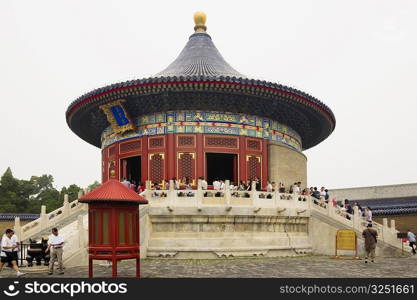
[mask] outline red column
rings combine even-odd
[[[262,139],[262,180],[261,184],[263,189],[266,185],[266,181],[268,180],[268,140],[264,139]]]
[[[174,134],[167,134],[166,145],[166,173],[166,180],[169,180],[176,176],[175,168],[176,152],[175,138]]]
[[[202,176],[205,177],[204,163],[205,159],[204,148],[203,142],[204,144],[204,135],[202,134],[196,134],[196,158],[197,170],[197,174],[196,172],[197,179]]]
[[[247,177],[247,172],[246,153],[246,138],[240,135],[239,140],[239,176],[239,180],[243,180],[244,182],[249,179]]]
[[[148,181],[148,158],[149,160],[148,153],[148,136],[147,138],[146,136],[142,138],[142,147],[141,166],[142,169],[141,176],[142,177],[141,180],[144,185],[147,179]]]

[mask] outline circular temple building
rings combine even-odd
[[[67,109],[66,120],[72,131],[89,143],[102,149],[102,182],[114,177],[120,180],[124,177],[137,183],[149,180],[155,183],[174,178],[188,178],[195,186],[199,177],[205,177],[210,185],[215,178],[240,182],[259,177],[264,188],[268,179],[288,185],[300,180],[305,186],[307,181],[306,158],[302,151],[317,145],[331,134],[335,127],[335,118],[331,110],[317,99],[301,91],[280,84],[253,79],[238,72],[226,62],[214,44],[210,35],[206,33],[205,13],[196,13],[194,32],[177,58],[165,69],[152,77],[114,84],[94,90],[76,99]]]

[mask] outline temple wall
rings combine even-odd
[[[290,216],[277,216],[274,210],[264,209],[256,215],[253,210],[234,208],[232,213],[225,213],[224,208],[220,207],[204,208],[204,212],[197,215],[194,207],[187,207],[177,208],[171,213],[165,208],[151,208],[149,211],[151,227],[147,251],[147,257],[159,257],[205,259],[225,257],[260,256],[269,257],[303,255],[311,252],[311,248],[308,230],[308,217]]]
[[[348,200],[379,199],[383,198],[404,197],[417,196],[417,182],[412,184],[386,185],[382,186],[378,186],[360,187],[355,188],[333,189],[329,190],[330,195],[339,200],[350,199]]]
[[[305,155],[297,151],[285,146],[271,142],[268,144],[269,170],[269,179],[276,182],[276,184],[283,182],[287,188],[295,182],[302,181],[302,187],[307,187],[307,159]]]

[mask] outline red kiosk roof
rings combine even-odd
[[[128,188],[117,180],[111,179],[106,182],[89,193],[83,196],[79,200],[79,202],[87,202],[104,201],[127,202],[135,202],[139,204],[146,204],[149,202],[142,196],[141,196],[134,191]]]

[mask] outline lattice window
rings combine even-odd
[[[116,153],[116,147],[114,146],[110,148],[109,149],[109,157],[114,156]]]
[[[161,137],[157,138],[150,138],[149,141],[149,148],[163,148],[164,146],[164,139]]]
[[[150,180],[154,183],[162,183],[162,182],[164,178],[164,155],[162,154],[151,154],[150,157]]]
[[[261,150],[261,146],[260,141],[252,140],[247,140],[247,147],[248,149],[257,150]]]
[[[133,151],[138,150],[141,148],[141,141],[132,141],[134,142],[129,142],[121,144],[120,147],[120,153],[125,153]]]
[[[179,156],[179,166],[181,169],[179,170],[180,176],[181,178],[185,177],[191,180],[193,180],[193,167],[194,153],[180,153]]]
[[[237,148],[238,143],[236,138],[216,137],[206,137],[206,147],[218,147],[233,148]]]
[[[256,177],[260,178],[261,169],[260,168],[261,166],[260,161],[260,157],[254,156],[249,156],[247,157],[248,167],[248,177],[251,181],[252,180]]]
[[[179,136],[178,139],[178,146],[181,147],[188,146],[193,147],[195,145],[194,140],[194,136]]]

